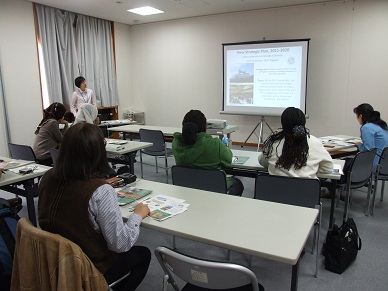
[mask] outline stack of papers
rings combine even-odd
[[[20,174],[20,170],[24,171],[28,171],[29,170],[34,173],[41,173],[46,171],[48,170],[44,168],[36,165],[30,165],[24,166],[25,165],[21,166],[10,169],[8,170],[10,171],[17,174]]]
[[[126,140],[120,140],[111,139],[107,140],[107,143],[109,144],[122,145],[128,143]]]
[[[142,202],[149,207],[150,211],[149,216],[157,221],[161,221],[181,213],[187,210],[189,204],[183,202],[186,200],[171,197],[163,195],[157,195],[148,199]]]
[[[15,160],[11,160],[6,162],[5,161],[0,163],[0,168],[5,169],[12,169],[24,166],[30,164],[34,163],[33,161]]]
[[[115,189],[117,196],[118,203],[120,206],[128,204],[140,199],[148,195],[153,191],[151,190],[143,189],[132,187],[131,187],[127,185],[126,186],[119,188],[115,188]]]
[[[106,150],[109,151],[119,151],[125,148],[124,147],[123,145],[110,144],[107,144],[106,146]]]

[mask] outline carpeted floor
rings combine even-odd
[[[353,192],[353,199],[349,211],[349,216],[353,217],[357,225],[362,242],[362,248],[355,262],[341,275],[324,270],[324,257],[320,255],[320,265],[318,278],[314,278],[315,264],[315,256],[309,251],[312,246],[312,235],[306,246],[306,252],[300,261],[299,282],[298,286],[300,290],[388,290],[388,269],[386,265],[388,261],[388,219],[387,202],[381,202],[377,199],[374,217],[366,217],[363,212],[366,201],[366,187]],[[268,290],[289,290],[291,278],[291,266],[259,258],[252,257],[252,269],[261,284]],[[226,260],[227,250],[188,240],[177,238],[177,250],[197,257],[223,261]],[[142,227],[137,244],[147,246],[153,252],[157,246],[163,246],[172,247],[172,236]],[[137,290],[144,291],[162,290],[162,283],[163,273],[155,257],[153,257],[146,277]],[[330,204],[330,199],[322,199],[323,209],[320,247],[322,247],[328,227]],[[159,169],[159,173],[155,173],[155,167],[144,165],[144,179],[165,183],[165,173],[164,169]],[[254,178],[240,177],[245,187],[243,196],[252,198],[254,189]],[[232,252],[230,261],[248,266],[250,257],[243,254]],[[343,202],[341,201],[339,207],[335,209],[335,216],[338,222],[342,220]],[[135,165],[135,174],[140,178],[140,165],[137,161]],[[27,208],[23,199],[24,207],[19,214],[27,218]],[[154,158],[144,156],[144,160],[150,164],[154,164]],[[1,191],[0,196],[5,198],[14,196]],[[169,166],[175,164],[172,156],[169,160]],[[243,215],[237,212],[233,215]],[[171,174],[168,181],[171,183]],[[284,241],[285,248],[288,243]],[[164,160],[160,159],[160,165]],[[173,290],[170,285],[169,290]]]

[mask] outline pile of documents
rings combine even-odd
[[[157,221],[161,221],[181,213],[187,210],[189,204],[184,203],[185,200],[167,196],[165,195],[156,195],[142,202],[148,206],[150,210],[149,216]]]

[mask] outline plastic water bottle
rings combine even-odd
[[[229,140],[226,134],[225,133],[222,139],[222,142],[228,147],[229,147],[229,143],[230,145]]]

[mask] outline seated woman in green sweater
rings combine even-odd
[[[172,149],[177,166],[186,166],[198,168],[213,169],[221,169],[230,167],[233,155],[230,149],[224,145],[220,139],[214,138],[210,135],[206,133],[207,124],[205,115],[200,110],[190,110],[185,116],[182,123],[182,133],[174,132],[174,139],[172,145]],[[244,189],[242,182],[238,179],[234,177],[227,177],[228,194],[239,196],[241,196]]]

